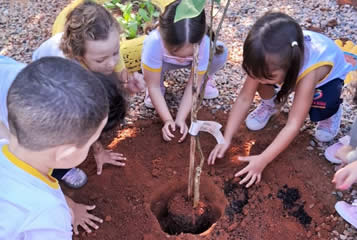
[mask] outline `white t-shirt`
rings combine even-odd
[[[62,36],[63,36],[63,32],[61,33],[59,33],[53,36],[41,44],[40,47],[35,50],[32,56],[32,61],[38,60],[39,59],[43,57],[46,57],[53,56],[65,58],[65,57],[62,50],[59,48]]]
[[[42,175],[35,169],[29,165],[18,159],[8,150],[8,145],[1,144],[0,147],[0,210],[0,239],[5,240],[11,239],[16,240],[72,240],[71,213],[56,179],[52,181]]]
[[[331,70],[327,76],[321,81],[320,81],[316,87],[319,87],[325,84],[334,79],[338,78],[345,79],[348,72],[352,70],[352,65],[345,61],[344,54],[334,41],[323,35],[315,32],[305,30],[303,31],[304,37],[305,51],[304,62],[303,66],[300,70],[299,74],[298,81],[312,71],[322,66],[326,65],[331,66]]]
[[[175,60],[175,56],[170,58],[170,55],[164,46],[162,39],[158,30],[154,30],[145,38],[143,48],[141,61],[142,65],[142,69],[148,70],[152,72],[161,72],[163,62],[165,62],[177,65],[186,66],[192,63],[192,60],[189,60],[181,62]],[[210,42],[209,38],[206,34],[200,43],[198,65],[198,70],[199,74],[204,74],[207,69],[209,60]]]
[[[17,75],[26,65],[22,63],[16,61],[8,57],[4,56],[0,56],[0,79],[1,77],[0,86],[0,121],[9,129],[8,122],[7,100],[7,96],[9,89]]]

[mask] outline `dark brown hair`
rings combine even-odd
[[[277,101],[280,103],[284,102],[295,87],[299,72],[303,62],[304,56],[304,39],[302,29],[296,21],[286,14],[278,12],[270,12],[261,17],[253,26],[248,35],[244,43],[243,52],[243,67],[249,76],[256,78],[272,79],[270,67],[286,70],[286,74],[283,85],[277,95]],[[272,62],[266,56],[277,57],[277,61]]]
[[[120,33],[120,25],[108,11],[102,6],[93,2],[89,1],[85,1],[85,2],[76,7],[73,11],[68,14],[65,25],[65,30],[61,40],[60,47],[66,57],[73,59],[77,57],[83,57],[85,53],[85,40],[106,40],[113,28],[118,30],[118,33]]]
[[[176,9],[179,4],[182,1],[180,0],[174,2],[167,6],[164,13],[160,15],[159,24],[159,29],[161,37],[165,43],[167,47],[174,51],[179,49],[186,44],[189,43],[193,44],[198,43],[202,40],[206,32],[206,19],[204,10],[197,17],[185,19],[179,21],[174,24],[175,13],[176,15]]]
[[[101,81],[96,78],[93,74],[74,62],[60,57],[44,57],[28,65],[18,74],[10,88],[7,96],[8,118],[10,131],[17,139],[20,145],[30,150],[39,151],[62,145],[71,144],[78,146],[83,146],[93,135],[97,131],[100,124],[108,115],[109,107],[107,95],[106,91]]]

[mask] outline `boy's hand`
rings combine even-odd
[[[182,136],[178,141],[179,143],[183,142],[183,141],[187,135],[188,131],[188,127],[186,123],[184,122],[186,121],[182,121],[176,120],[175,123],[180,129],[180,132]]]
[[[226,151],[229,147],[230,146],[230,142],[227,141],[223,144],[217,144],[213,150],[211,152],[208,158],[208,164],[210,165],[214,165],[216,158],[222,158],[224,155]]]
[[[122,162],[127,160],[126,157],[123,156],[123,154],[119,153],[112,152],[112,150],[108,150],[102,149],[97,152],[94,152],[94,157],[96,161],[97,167],[97,175],[101,175],[104,163],[105,164],[111,164],[117,166],[125,166],[125,162]]]
[[[92,231],[90,227],[95,228],[93,229],[98,229],[99,227],[95,222],[101,223],[104,221],[103,220],[87,212],[93,210],[97,206],[93,205],[91,205],[93,206],[76,203],[75,203],[70,207],[72,208],[73,216],[72,222],[74,234],[79,235],[78,226],[81,226],[87,233],[91,233]]]
[[[251,186],[252,184],[256,183],[256,184],[260,182],[261,178],[261,174],[264,169],[266,165],[261,157],[261,155],[256,155],[252,156],[245,156],[247,157],[240,156],[239,155],[238,160],[248,162],[250,163],[244,168],[242,170],[235,174],[235,178],[243,175],[246,174],[246,175],[239,183],[239,184],[243,184],[247,182],[246,186],[247,188]]]
[[[335,174],[333,179],[332,182],[336,184],[336,188],[341,190],[345,190],[349,188],[351,185],[357,181],[357,162],[354,162],[347,165],[347,166],[343,168],[338,170]]]
[[[175,131],[176,129],[176,125],[174,121],[172,120],[168,120],[164,122],[164,127],[163,125],[162,131],[163,139],[166,141],[170,141],[175,137],[172,133],[171,131]]]
[[[342,161],[342,163],[348,163],[347,157],[348,153],[352,151],[353,149],[353,147],[349,145],[343,145],[342,147],[338,149],[335,155],[336,157]]]

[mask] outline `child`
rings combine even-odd
[[[0,162],[0,239],[72,239],[72,233],[71,224],[72,220],[71,213],[64,196],[56,179],[52,178],[49,174],[53,168],[71,168],[81,163],[87,156],[90,146],[96,141],[107,121],[109,104],[107,98],[103,98],[106,94],[104,87],[96,77],[77,64],[61,58],[52,57],[41,59],[30,64],[18,74],[8,90],[7,97],[8,125],[10,130],[9,145],[1,143]]]
[[[351,141],[346,145],[342,147],[337,151],[336,158],[341,160],[343,164],[344,163],[349,163],[348,165],[338,170],[334,176],[333,181],[336,185],[336,189],[345,190],[350,188],[353,183],[357,182],[357,164],[356,159],[357,155],[356,149],[357,125],[357,121],[356,119],[351,131]],[[344,201],[340,201],[336,203],[335,208],[339,215],[348,222],[356,228],[357,228],[357,206],[356,202],[349,204]]]
[[[42,44],[33,54],[33,60],[46,56],[58,56],[68,58],[80,63],[93,72],[98,72],[107,75],[125,75],[124,66],[119,59],[119,36],[120,28],[118,23],[104,7],[95,3],[85,1],[68,14],[65,28],[65,32],[57,34]],[[101,174],[103,164],[107,163],[121,166],[125,165],[122,161],[127,160],[122,154],[109,151],[104,148],[99,140],[93,145],[94,155],[98,167],[97,174]],[[54,171],[54,175],[58,179],[63,179],[67,185],[73,188],[79,188],[86,183],[86,177],[83,171],[76,169],[70,169],[72,170]],[[131,84],[132,90],[139,91],[140,85]]]
[[[246,187],[250,186],[255,182],[260,183],[262,170],[287,147],[298,133],[308,113],[311,120],[318,123],[314,136],[320,141],[330,141],[335,137],[339,129],[342,110],[340,96],[344,78],[352,66],[345,62],[344,54],[334,42],[321,34],[309,31],[303,31],[296,21],[284,14],[279,12],[267,14],[258,20],[251,29],[244,43],[243,60],[243,67],[248,74],[247,79],[238,96],[228,120],[224,136],[226,142],[222,144],[217,144],[210,154],[208,164],[214,164],[216,157],[222,158],[229,145],[234,134],[246,116],[257,90],[263,100],[258,107],[248,116],[245,122],[249,130],[259,130],[264,128],[271,116],[277,112],[276,103],[283,104],[291,92],[295,91],[294,99],[287,123],[267,149],[259,155],[244,157],[239,157],[239,160],[248,162],[247,166],[237,173],[236,177],[246,174],[239,184],[247,183]],[[280,89],[277,94],[274,85],[280,85]]]
[[[184,94],[179,107],[175,121],[169,111],[164,98],[165,88],[163,84],[164,72],[180,68],[191,68],[193,57],[193,44],[199,44],[199,60],[198,69],[199,75],[198,84],[200,84],[207,69],[209,57],[210,40],[206,33],[206,23],[204,10],[198,17],[182,20],[174,23],[174,19],[177,7],[180,1],[176,1],[165,7],[165,11],[160,17],[159,24],[159,28],[151,32],[144,42],[142,57],[142,68],[145,81],[148,87],[144,102],[146,107],[155,108],[164,123],[162,130],[164,140],[169,141],[175,136],[171,133],[178,126],[182,135],[179,142],[183,141],[188,131],[185,121],[192,105],[192,83],[193,75],[191,74],[185,89]],[[223,66],[227,58],[227,50],[221,42],[220,45],[224,52],[219,55],[217,51],[214,56],[211,70],[208,74],[211,80],[208,83],[205,90],[205,98],[208,99],[218,97],[218,90],[213,86],[212,79],[213,74]]]

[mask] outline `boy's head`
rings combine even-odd
[[[119,41],[120,25],[108,11],[102,6],[96,3],[89,1],[85,1],[68,14],[65,26],[65,30],[61,42],[60,47],[64,53],[68,58],[75,59],[86,65],[92,72],[100,72],[106,75],[108,75],[112,73],[120,58],[119,53]]]
[[[91,73],[83,68],[78,64],[62,58],[52,57],[46,57],[31,63],[18,74],[10,88],[7,96],[8,116],[10,132],[20,146],[32,152],[41,152],[50,149],[55,149],[56,155],[59,159],[71,159],[75,161],[62,161],[55,167],[62,168],[73,167],[83,161],[87,155],[90,146],[99,136],[107,120],[109,105],[105,90],[102,83]]]

